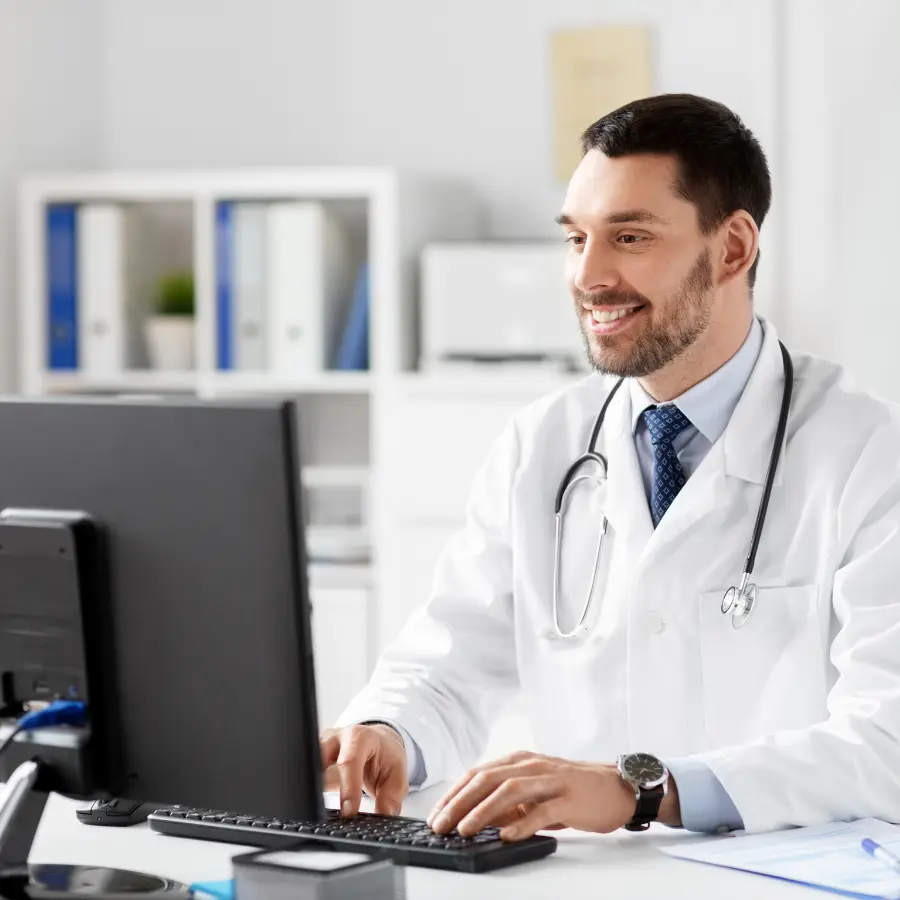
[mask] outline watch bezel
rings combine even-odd
[[[637,789],[648,790],[661,786],[664,786],[664,794],[667,793],[667,784],[669,777],[669,771],[665,763],[653,754],[642,752],[636,752],[620,755],[617,761],[617,766],[619,773],[624,780]],[[659,778],[648,781],[638,781],[629,774],[626,769],[626,763],[629,758],[638,756],[650,756],[662,767],[662,773]]]

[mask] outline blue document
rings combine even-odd
[[[756,835],[726,836],[660,848],[670,856],[756,873],[815,887],[847,896],[861,898],[900,898],[900,876],[864,851],[860,842],[867,837],[875,840],[882,846],[896,855],[900,850],[900,828],[876,819],[862,819],[848,823],[838,823]]]

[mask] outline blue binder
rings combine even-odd
[[[234,362],[233,330],[234,302],[233,267],[234,251],[233,202],[219,202],[216,211],[216,285],[217,309],[217,365],[220,370],[228,370],[233,368]]]
[[[368,263],[363,263],[360,267],[355,284],[354,293],[344,330],[336,355],[335,368],[339,370],[367,370],[369,366],[369,321],[370,291],[369,268]]]
[[[77,207],[73,204],[55,204],[48,206],[46,213],[46,231],[47,245],[46,260],[48,297],[47,338],[48,342],[47,357],[49,368],[53,370],[74,370],[78,368],[77,256]]]

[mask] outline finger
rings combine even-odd
[[[321,766],[323,772],[336,763],[340,749],[340,741],[338,733],[331,731],[326,731],[320,739]]]
[[[456,826],[480,804],[504,783],[510,780],[517,780],[521,773],[519,769],[515,765],[493,769],[487,768],[479,772],[453,797],[433,820],[431,826],[436,832],[441,833],[452,830]],[[515,801],[503,810],[497,810],[498,814],[508,813],[515,808]]]
[[[375,752],[377,741],[369,739],[364,727],[352,726],[343,733],[340,752],[336,763],[339,774],[341,805],[341,815],[346,816],[353,816],[358,813],[362,795],[363,774],[368,761]]]
[[[550,775],[527,777],[511,777],[499,786],[459,821],[458,829],[461,835],[470,836],[517,811],[518,805],[525,803],[542,804],[561,795],[563,784],[559,777]],[[527,820],[527,814],[521,821]]]
[[[426,820],[429,826],[433,827],[435,821],[448,804],[461,792],[465,789],[474,778],[483,773],[487,773],[500,768],[507,768],[514,765],[521,765],[527,762],[542,762],[546,759],[528,751],[518,751],[503,757],[483,764],[471,769],[458,779],[433,807]]]
[[[475,774],[465,784],[461,784],[464,778],[454,786],[456,794],[450,797],[442,807],[436,807],[428,819],[429,827],[440,833],[449,831],[463,819],[504,781],[517,778],[532,777],[549,774],[552,770],[552,764],[533,754],[528,754],[512,765],[493,768],[495,762],[474,770]],[[497,816],[504,815],[513,808],[514,804],[507,810],[497,810]]]
[[[555,799],[550,801],[536,805],[526,816],[519,821],[501,829],[500,836],[502,840],[509,841],[522,840],[533,836],[540,830],[553,830],[566,827],[560,820],[565,818],[560,799]]]
[[[403,802],[409,791],[406,767],[406,763],[404,759],[402,765],[392,764],[374,787],[372,793],[375,799],[375,812],[378,814],[396,816],[400,814]]]
[[[323,777],[323,790],[327,792],[340,792],[340,781],[338,769],[334,764],[325,770]]]
[[[443,805],[436,808],[428,820],[431,828],[438,833],[449,832],[477,805],[494,791],[509,776],[510,768],[496,769],[485,767],[473,771],[470,777],[462,779],[453,787],[457,790],[451,794]]]
[[[479,767],[468,771],[456,781],[434,806],[426,819],[427,824],[433,828],[434,822],[446,806],[483,768]]]
[[[507,814],[496,817],[491,825],[495,827],[502,827],[516,823],[527,815],[535,805],[531,803],[518,803],[515,808]]]

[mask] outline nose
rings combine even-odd
[[[619,275],[616,268],[614,256],[601,242],[594,242],[589,239],[581,253],[572,255],[570,276],[573,284],[578,290],[587,293],[594,293],[614,288],[619,282]]]

